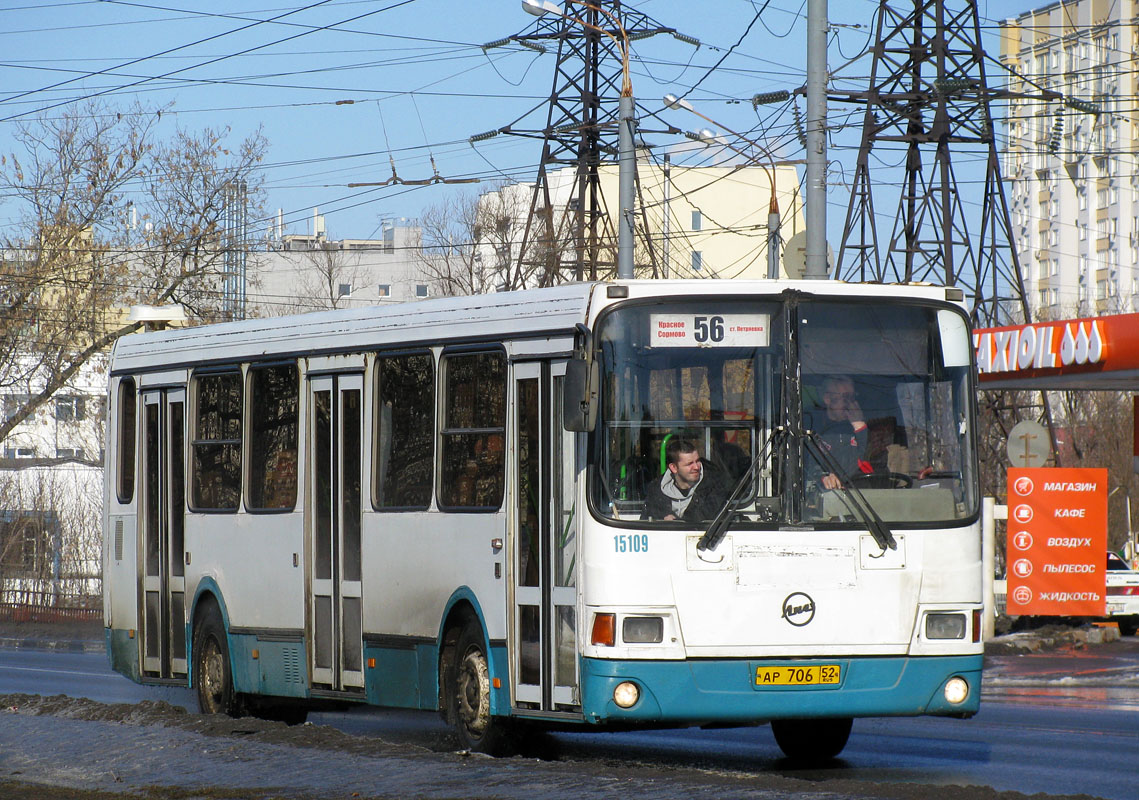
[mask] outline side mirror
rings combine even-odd
[[[596,424],[597,408],[597,394],[599,371],[596,362],[574,359],[567,362],[563,388],[563,422],[565,430],[573,432],[591,432]]]

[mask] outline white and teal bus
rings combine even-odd
[[[112,359],[107,447],[104,574],[106,643],[112,667],[137,682],[193,686],[203,712],[249,713],[295,722],[319,704],[349,702],[440,711],[466,748],[502,753],[524,725],[617,728],[771,723],[778,744],[791,757],[830,757],[843,749],[854,717],[902,715],[972,716],[978,709],[981,683],[982,563],[971,340],[960,289],[811,282],[707,280],[595,283],[141,333],[119,340]],[[670,478],[669,445],[676,440],[697,453],[709,491],[700,517],[654,518],[649,500]],[[828,392],[860,410],[848,442],[859,469],[846,475],[826,432],[832,421]]]

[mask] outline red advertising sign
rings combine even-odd
[[[1107,523],[1107,469],[1015,468],[1008,470],[1007,585],[1007,610],[1010,615],[1096,616],[1105,614]]]

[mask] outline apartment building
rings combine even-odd
[[[1138,3],[1128,0],[1082,0],[1052,3],[1001,23],[1001,61],[1009,72],[1006,140],[1003,169],[1013,226],[1013,239],[1034,316],[1045,318],[1139,311],[1139,177],[1134,156],[1139,143],[1139,119],[1135,107],[1139,84],[1133,61],[1139,49]]]

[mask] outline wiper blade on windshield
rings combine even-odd
[[[743,494],[752,483],[759,464],[764,462],[773,444],[784,436],[784,429],[781,427],[774,429],[758,452],[714,519],[696,545],[697,551],[707,551],[717,547],[730,525],[736,506]]]
[[[839,496],[850,510],[867,526],[871,534],[883,552],[887,549],[897,550],[897,543],[891,531],[858,488],[842,480]],[[805,436],[806,443],[821,465],[829,472],[839,477],[843,472],[841,467],[827,449],[821,445],[821,439],[817,433],[810,431]]]

